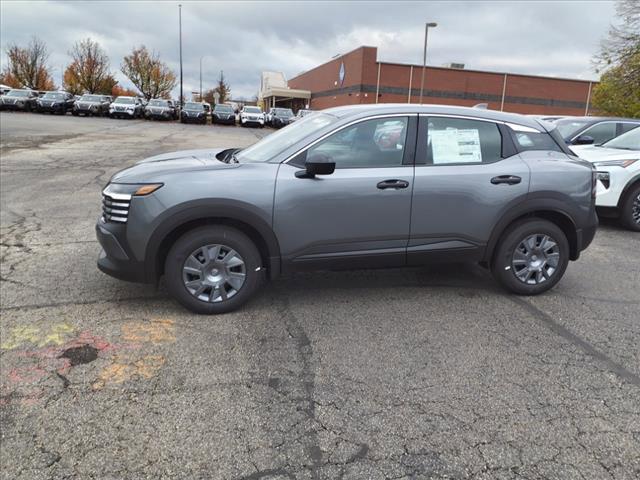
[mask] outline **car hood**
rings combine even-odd
[[[189,171],[200,170],[218,170],[238,168],[240,164],[228,164],[218,160],[214,155],[226,149],[218,148],[220,149],[210,149],[181,151],[162,154],[147,158],[138,162],[134,165],[117,173],[111,178],[111,182],[122,183],[145,183],[158,181],[162,181],[166,175]]]
[[[640,159],[640,151],[609,148],[591,145],[584,145],[582,146],[571,146],[570,148],[578,157],[591,162],[605,161],[609,160],[632,159],[636,158]]]

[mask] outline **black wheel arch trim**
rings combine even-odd
[[[571,251],[570,260],[576,260],[579,256],[582,246],[577,244],[580,243],[579,229],[573,217],[567,210],[567,202],[559,199],[545,197],[539,198],[529,199],[511,208],[502,216],[493,229],[486,247],[483,261],[491,262],[494,253],[500,239],[507,228],[515,221],[520,218],[540,212],[547,212],[560,215],[569,221],[576,235],[567,238]]]
[[[623,203],[626,199],[626,197],[630,190],[640,184],[640,173],[633,177],[628,181],[620,195],[618,202],[618,208],[621,208],[623,205]]]
[[[157,262],[164,240],[179,228],[192,222],[201,221],[205,222],[212,219],[222,219],[247,225],[257,232],[264,242],[267,252],[267,267],[271,278],[277,277],[280,273],[280,249],[278,240],[270,225],[260,215],[252,205],[226,199],[202,199],[178,205],[164,212],[157,221],[157,226],[149,238],[145,251],[145,262],[146,278],[151,282],[157,281],[159,277],[159,270]]]

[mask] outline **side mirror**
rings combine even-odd
[[[590,136],[586,135],[580,135],[575,139],[573,143],[577,145],[590,145],[594,143],[594,138]]]
[[[322,154],[314,154],[307,158],[305,165],[305,170],[300,170],[295,173],[296,178],[315,178],[316,175],[329,175],[335,172],[335,161],[329,156]]]

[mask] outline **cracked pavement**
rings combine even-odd
[[[100,191],[112,173],[139,159],[162,152],[190,148],[249,145],[270,131],[169,123],[1,113],[0,254],[1,319],[0,324],[0,479],[136,479],[140,478],[219,479],[638,479],[640,468],[640,236],[606,221],[581,259],[571,263],[564,278],[552,292],[530,299],[501,292],[484,269],[474,265],[441,265],[413,269],[302,274],[271,281],[243,310],[216,317],[193,316],[167,297],[163,287],[123,283],[100,273],[94,265],[99,251],[93,227],[100,210]]]

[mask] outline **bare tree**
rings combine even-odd
[[[3,71],[2,76],[2,82],[16,88],[28,88],[36,90],[54,90],[55,86],[51,75],[49,69],[46,64],[49,58],[49,54],[45,43],[37,37],[33,36],[26,48],[15,44],[10,44],[6,51],[8,62]]]
[[[75,43],[69,53],[72,59],[64,74],[64,85],[67,90],[75,94],[88,93],[95,93],[110,94],[112,89],[117,82],[110,71],[110,61],[108,56],[104,50],[97,42],[88,38]]]
[[[603,72],[600,81],[594,88],[592,100],[595,107],[607,114],[640,117],[640,5],[637,0],[618,0],[616,7],[619,24],[611,26],[608,36],[601,44],[600,52],[596,55],[594,62],[598,71]]]
[[[130,55],[124,57],[121,67],[121,71],[126,75],[146,99],[159,98],[169,98],[172,90],[176,84],[176,76],[165,63],[161,61],[158,53],[149,51],[144,45],[138,48],[134,48]]]
[[[606,68],[610,65],[616,65],[635,54],[640,53],[640,6],[637,0],[618,0],[616,6],[616,10],[620,23],[610,27],[608,37],[602,41],[600,51],[595,59],[597,67]]]
[[[218,80],[218,84],[214,89],[219,95],[219,103],[223,103],[231,98],[231,90],[229,85],[226,81],[223,71],[221,71],[220,76]]]

